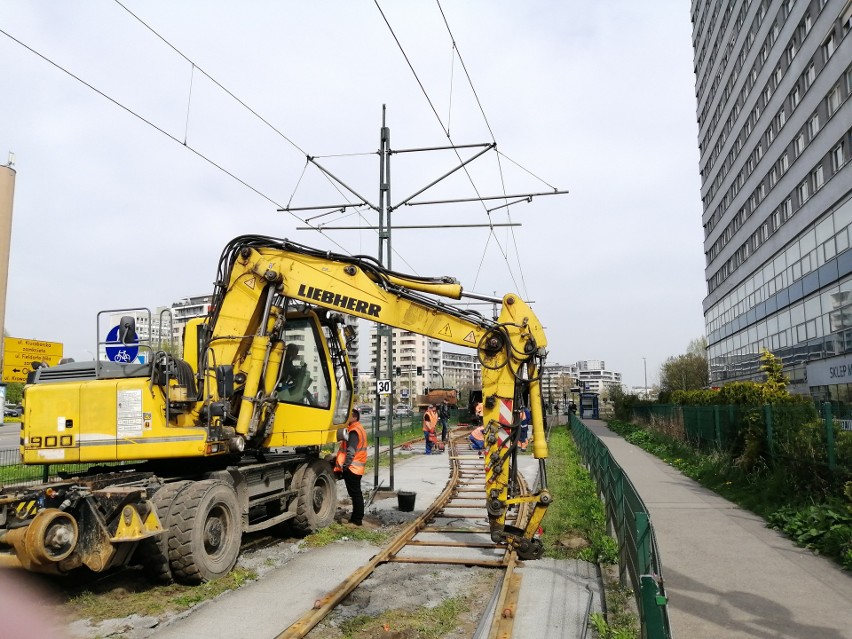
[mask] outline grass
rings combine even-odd
[[[350,540],[365,541],[377,546],[383,546],[395,532],[390,527],[377,530],[363,527],[357,528],[351,528],[339,523],[335,523],[305,537],[304,542],[307,546],[315,548],[323,547],[344,539]]]
[[[618,557],[617,542],[607,534],[605,508],[598,495],[597,486],[583,464],[579,453],[567,427],[552,430],[549,442],[548,475],[549,487],[554,500],[548,509],[542,524],[545,556],[557,559],[578,559],[605,565],[617,565]],[[600,639],[636,639],[639,635],[638,617],[632,611],[632,590],[621,587],[617,580],[608,580],[604,583],[607,603],[607,617],[597,612],[590,620]]]
[[[599,497],[596,485],[583,465],[578,451],[567,428],[553,429],[549,442],[550,454],[548,461],[548,471],[549,487],[554,499],[545,516],[542,527],[544,531],[542,538],[545,548],[545,555],[557,559],[575,558],[596,563],[610,564],[617,563],[617,543],[606,532],[606,517],[604,507]]]
[[[90,619],[94,622],[125,617],[135,613],[141,616],[158,616],[186,610],[206,600],[215,598],[225,592],[236,589],[244,584],[257,578],[257,574],[253,571],[235,567],[227,576],[220,579],[195,586],[173,584],[153,586],[144,577],[129,570],[122,580],[122,587],[116,587],[115,583],[107,581],[99,588],[88,589],[70,597],[64,607],[68,610],[73,610],[73,619]]]

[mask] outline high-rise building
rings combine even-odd
[[[460,398],[466,398],[471,390],[480,390],[482,383],[482,366],[477,352],[471,350],[465,353],[442,351],[442,383],[445,388],[453,388],[460,392]]]
[[[693,0],[692,15],[707,291],[703,305],[712,385],[760,377],[759,356],[765,348],[781,358],[793,391],[848,400],[852,370],[838,378],[835,364],[852,350],[852,200],[852,166],[849,161],[852,139],[852,104],[848,99],[852,85],[852,3],[848,0],[734,0],[727,2]]]
[[[378,377],[393,380],[393,401],[410,401],[417,395],[424,393],[426,388],[440,386],[442,371],[441,342],[411,331],[381,326],[383,335],[381,352],[379,358],[380,372]],[[370,370],[375,380],[376,360],[376,338],[378,325],[374,324],[370,330],[371,339]],[[387,339],[384,334],[385,330],[392,334],[393,370],[388,372],[386,363],[387,353]]]

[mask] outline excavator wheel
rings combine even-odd
[[[175,580],[182,583],[193,584],[214,580],[227,575],[236,563],[240,550],[242,529],[240,509],[234,488],[218,480],[205,480],[193,483],[176,497],[170,515],[172,523],[168,542],[170,568]]]
[[[290,521],[293,532],[299,535],[307,535],[329,525],[333,522],[337,506],[337,490],[336,483],[328,463],[321,460],[314,460],[298,470],[294,479],[294,483],[299,482],[294,488],[298,491],[296,516]]]
[[[168,541],[171,534],[171,519],[170,515],[176,496],[193,483],[189,481],[179,481],[166,484],[155,493],[151,499],[154,506],[164,532],[158,536],[141,541],[136,551],[138,560],[142,565],[146,573],[153,579],[164,582],[171,582],[173,578],[169,565],[168,550]]]

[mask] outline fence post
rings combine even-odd
[[[722,450],[721,437],[720,412],[720,408],[718,404],[713,406],[714,418],[714,424],[716,443],[718,449]]]
[[[626,549],[627,537],[625,533],[626,518],[624,492],[624,473],[618,465],[618,472],[616,480],[613,484],[616,507],[615,511],[616,529],[616,537],[618,541],[619,551],[619,582],[622,587],[626,586],[626,573],[629,562],[625,559],[625,555],[630,556]]]
[[[47,483],[49,479],[49,464],[47,464],[43,466],[43,483]]]
[[[771,404],[764,404],[764,412],[766,428],[767,441],[771,459],[774,461],[774,444],[773,421],[773,413]]]
[[[836,454],[833,427],[833,421],[832,406],[830,402],[824,402],[824,418],[828,459],[829,471],[834,472],[836,468]]]
[[[644,512],[635,512],[636,549],[637,555],[637,571],[639,575],[643,625],[647,639],[665,639],[666,635],[661,606],[666,606],[666,599],[661,593],[656,579],[652,573],[651,556],[651,527],[648,514]]]

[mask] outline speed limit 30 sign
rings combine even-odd
[[[391,379],[381,379],[376,381],[376,389],[377,395],[384,396],[391,394]]]

